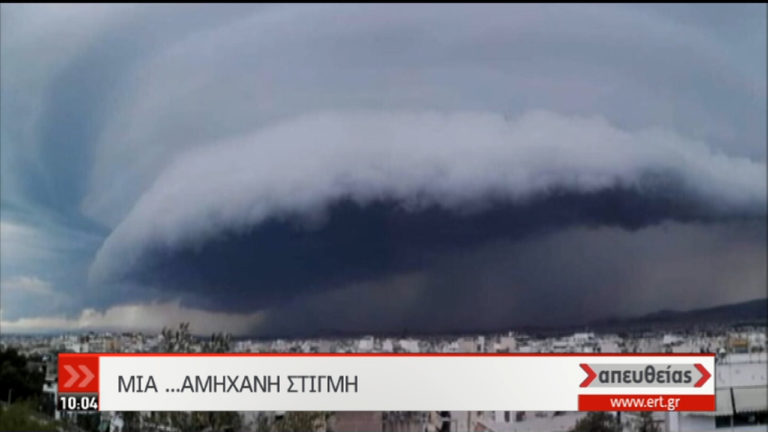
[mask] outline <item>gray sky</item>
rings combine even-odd
[[[0,17],[1,285],[3,331],[69,328],[154,328],[193,316],[200,331],[229,330],[244,333],[309,333],[323,328],[359,331],[450,328],[444,316],[462,317],[468,328],[526,324],[550,309],[548,324],[668,308],[699,307],[765,296],[766,129],[766,5],[2,5]],[[560,298],[561,306],[548,304],[542,293]]]

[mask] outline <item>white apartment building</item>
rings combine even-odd
[[[717,362],[715,375],[716,381],[716,411],[696,413],[692,412],[677,412],[668,414],[666,428],[666,432],[712,431],[765,432],[768,428],[768,358],[765,352],[749,353],[728,354]]]

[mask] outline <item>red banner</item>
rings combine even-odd
[[[578,407],[580,411],[715,411],[715,395],[585,395],[581,394],[579,398]]]

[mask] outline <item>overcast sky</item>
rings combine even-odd
[[[74,329],[156,329],[190,319],[193,331],[267,335],[347,332],[467,330],[528,325],[563,325],[618,315],[635,315],[663,309],[688,309],[766,297],[766,5],[3,5],[0,14],[0,247],[0,303],[2,332]]]

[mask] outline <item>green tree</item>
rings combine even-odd
[[[61,427],[60,423],[50,419],[44,418],[40,413],[36,412],[32,403],[28,401],[20,401],[4,407],[0,405],[0,430],[5,431],[57,431]]]
[[[0,350],[0,400],[11,403],[18,400],[29,400],[38,403],[42,394],[42,389],[44,382],[44,373],[38,370],[30,370],[27,359],[12,348],[9,348],[4,350]]]
[[[584,418],[579,419],[572,430],[572,432],[621,432],[621,427],[614,416],[606,412],[589,412]]]
[[[101,424],[101,413],[78,413],[74,420],[74,424],[79,428],[84,431],[95,432],[99,431],[99,427]]]

